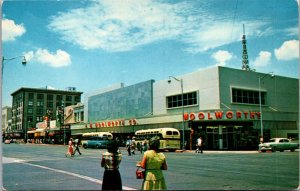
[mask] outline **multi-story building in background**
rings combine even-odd
[[[66,107],[71,105],[75,105],[81,101],[81,96],[82,92],[78,92],[75,88],[68,88],[65,90],[58,90],[46,88],[30,88],[22,87],[11,94],[12,96],[12,120],[11,131],[6,135],[12,138],[26,138],[27,132],[29,130],[34,130],[39,123],[45,121],[49,121],[56,120],[57,112],[62,107]]]
[[[3,138],[5,136],[5,132],[10,132],[11,130],[11,114],[12,108],[7,106],[6,106],[2,108],[2,122],[1,126],[3,135],[2,134]]]

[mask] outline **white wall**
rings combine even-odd
[[[220,99],[219,86],[218,67],[209,68],[204,70],[198,71],[181,76],[174,76],[178,79],[183,79],[183,92],[185,93],[189,92],[198,91],[198,97],[199,95],[198,104],[198,110],[203,110],[212,109],[212,110],[220,108],[219,101]],[[160,115],[167,114],[166,101],[166,97],[168,96],[181,94],[181,86],[180,81],[177,81],[171,78],[171,83],[168,83],[168,79],[155,82],[153,85],[153,115]]]

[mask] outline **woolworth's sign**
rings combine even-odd
[[[188,113],[184,113],[184,120],[192,120],[190,121],[197,120],[217,120],[228,119],[228,120],[232,119],[241,120],[239,119],[252,120],[256,120],[261,118],[260,112],[248,111],[216,111],[212,112],[208,111],[210,112],[203,112],[193,113],[195,112]]]

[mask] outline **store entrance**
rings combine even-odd
[[[191,140],[195,143],[196,139],[201,135],[204,139],[204,145],[205,149],[212,150],[244,150],[257,149],[259,142],[259,134],[258,129],[253,129],[253,122],[249,121],[224,121],[196,122],[194,121],[190,127],[194,128],[195,133]]]
[[[206,141],[205,139],[206,147],[207,149],[218,150],[219,148],[219,138],[218,127],[216,126],[207,126],[206,129]]]
[[[241,136],[241,126],[207,126],[206,129],[207,147],[208,149],[219,150],[223,150],[221,149],[228,150],[236,150],[238,147],[238,142],[237,138]]]

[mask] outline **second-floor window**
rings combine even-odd
[[[196,105],[198,104],[197,93],[198,92],[192,92],[188,93],[184,93],[182,97],[182,94],[170,96],[167,97],[167,109],[174,108],[185,106],[191,106]]]
[[[259,98],[259,91],[251,90],[247,90],[235,88],[232,88],[232,101],[233,103],[246,104],[256,104],[258,105],[260,103]],[[264,105],[266,104],[266,92],[262,91],[261,92],[261,104]]]

